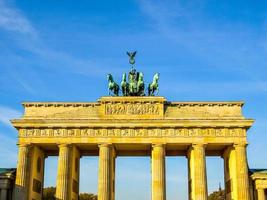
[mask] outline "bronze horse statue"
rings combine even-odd
[[[143,73],[141,71],[139,74],[138,72],[138,77],[137,86],[138,90],[137,88],[138,92],[138,96],[145,96],[145,86],[143,77]]]
[[[156,95],[158,94],[159,90],[158,83],[159,77],[159,73],[156,73],[153,78],[153,82],[148,85],[148,96],[153,96],[155,95],[155,91],[156,91]]]
[[[126,78],[126,73],[124,73],[122,77],[121,88],[123,96],[128,96],[129,94],[129,83],[127,83]]]
[[[119,86],[114,80],[111,74],[108,74],[107,77],[109,84],[108,82],[109,95],[111,95],[111,90],[115,96],[119,96]]]

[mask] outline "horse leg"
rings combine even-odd
[[[159,93],[159,88],[157,87],[156,91],[156,95],[160,94]]]
[[[152,96],[155,96],[155,88],[153,86],[152,92]]]
[[[129,96],[129,85],[126,84],[126,96]]]
[[[119,87],[120,86],[116,85],[116,96],[119,96]]]
[[[114,96],[117,96],[117,89],[118,88],[114,87]]]

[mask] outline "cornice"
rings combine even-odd
[[[22,104],[25,108],[28,107],[88,107],[99,106],[100,104],[96,102],[23,102]]]
[[[110,102],[121,102],[125,103],[130,102],[140,102],[140,99],[123,98],[124,100],[121,99],[120,100],[118,96],[116,99],[110,99],[98,100],[98,102],[23,102],[22,104],[25,108],[28,107],[82,107],[99,106],[101,105],[100,101],[105,103]],[[165,102],[164,105],[175,106],[212,106],[230,106],[228,107],[234,106],[238,106],[242,107],[245,103],[242,101],[236,101],[216,102],[210,102],[206,101],[208,102]],[[164,101],[164,98],[160,98],[158,99],[154,97],[153,98],[145,97],[146,98],[142,98],[143,102],[158,102],[159,100]]]
[[[165,120],[155,120],[157,119],[151,120],[127,120],[129,121],[121,120],[115,120],[109,119],[103,120],[95,119],[97,120],[91,119],[20,119],[18,120],[12,120],[12,124],[17,128],[38,127],[160,127],[158,128],[165,127],[193,127],[197,128],[206,127],[214,128],[219,127],[231,128],[232,127],[245,128],[247,129],[253,124],[254,120],[250,119],[233,119],[225,120],[219,119],[215,120],[209,119],[205,120],[193,119],[182,119],[176,120],[178,119],[172,120],[171,119]]]
[[[167,102],[166,105],[175,106],[212,106],[210,107],[215,106],[230,106],[228,107],[234,106],[238,106],[242,107],[244,104],[244,102],[242,101],[217,101],[219,102],[215,101],[214,102],[212,101],[206,101],[204,102],[197,101],[193,102]]]

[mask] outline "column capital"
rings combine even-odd
[[[99,149],[101,147],[110,147],[114,145],[111,143],[99,143],[98,145]]]
[[[197,148],[200,149],[205,149],[207,145],[207,143],[193,143],[189,146],[188,151],[189,153],[189,151]]]
[[[58,146],[59,148],[64,147],[71,147],[73,145],[70,143],[58,143]]]
[[[152,148],[159,147],[163,147],[163,148],[167,145],[164,143],[154,143],[153,145],[152,143]]]
[[[234,148],[239,147],[247,147],[248,143],[234,143],[233,146]]]
[[[207,145],[207,143],[192,143],[192,145],[190,146],[195,147],[204,147],[204,149]]]
[[[17,143],[17,146],[20,147],[31,147],[34,146],[30,143]]]

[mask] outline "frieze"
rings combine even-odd
[[[105,114],[108,115],[159,115],[160,113],[160,109],[159,105],[155,104],[106,104],[105,107]]]
[[[84,137],[122,137],[120,138],[129,137],[188,137],[246,137],[246,130],[241,128],[190,128],[192,129],[186,128],[146,128],[148,129],[142,128],[126,128],[122,129],[118,128],[109,129],[105,128],[97,128],[67,129],[60,128],[58,129],[20,129],[19,133],[19,137],[23,138],[30,137],[45,137],[43,138],[50,137]]]

